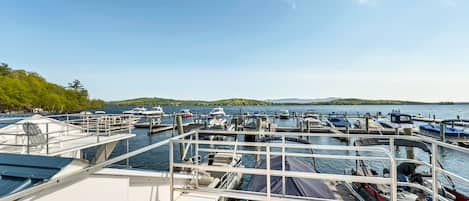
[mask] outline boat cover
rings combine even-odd
[[[445,134],[446,136],[459,137],[457,136],[465,137],[463,136],[468,137],[469,135],[469,133],[467,133],[462,129],[454,128],[446,126],[445,127]],[[436,135],[440,135],[440,127],[439,125],[427,124],[425,125],[423,125],[419,126],[420,129]]]
[[[51,178],[59,172],[63,168],[69,164],[73,159],[69,158],[29,155],[20,154],[0,153],[0,197],[5,196],[36,185]]]
[[[331,117],[333,118],[328,118],[328,121],[332,123],[335,127],[350,127],[351,125],[349,121],[347,119],[343,118],[335,117]]]
[[[329,199],[335,199],[334,195],[326,184],[321,180],[315,179],[293,178],[287,177],[285,185],[287,195],[307,197]],[[315,171],[312,165],[298,159],[294,157],[285,157],[285,170],[290,171],[305,172],[309,172],[314,173]],[[248,186],[248,191],[261,192],[266,192],[266,175],[254,175],[251,179]],[[282,194],[282,178],[277,176],[271,176],[271,194]],[[271,169],[276,170],[282,170],[282,156],[278,156],[271,158]],[[260,168],[265,168],[266,166],[265,160],[262,160],[257,167]]]

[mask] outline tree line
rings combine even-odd
[[[0,65],[0,112],[30,112],[35,108],[40,108],[45,111],[54,113],[75,112],[93,108],[98,108],[103,107],[104,101],[96,99],[90,99],[88,92],[83,86],[79,80],[75,80],[66,87],[49,82],[38,74],[34,72],[28,72],[24,70],[15,70],[10,68],[8,64],[2,63]]]

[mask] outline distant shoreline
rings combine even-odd
[[[133,99],[118,101],[113,101],[105,102],[106,106],[132,106],[155,105],[176,106],[180,105],[193,106],[215,106],[219,105],[224,106],[279,106],[283,105],[287,106],[302,105],[321,105],[325,106],[330,105],[446,105],[465,104],[469,104],[469,103],[443,102],[424,102],[412,101],[390,100],[376,100],[358,99],[350,98],[338,99],[326,101],[313,102],[301,103],[291,103],[287,102],[283,103],[278,103],[267,101],[248,99],[237,98],[216,100],[214,101],[188,100],[182,100],[159,98],[136,98],[138,99]]]

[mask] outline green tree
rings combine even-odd
[[[84,88],[80,81],[76,79],[74,80],[70,83],[68,83],[68,87],[76,91],[82,91]]]
[[[98,108],[103,106],[104,102],[100,100],[90,100],[88,93],[79,80],[74,80],[68,88],[49,82],[38,74],[33,72],[28,72],[24,70],[14,70],[9,67],[8,64],[2,63],[0,65],[0,111],[29,111],[33,108],[39,107],[51,112],[76,112],[91,108]]]

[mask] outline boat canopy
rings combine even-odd
[[[285,177],[285,186],[286,194],[289,195],[307,197],[329,199],[335,199],[335,198],[329,187],[325,184],[323,180],[313,179],[309,179],[290,177]],[[285,157],[285,171],[310,172],[316,172],[313,166],[304,161],[302,161],[294,157],[289,157]],[[266,175],[254,175],[251,179],[248,185],[248,190],[255,192],[266,192]],[[271,194],[282,194],[282,177],[276,176],[271,176]],[[276,156],[271,159],[271,170],[282,170],[282,156]],[[265,169],[266,167],[266,161],[262,160],[258,166],[258,168]]]
[[[390,114],[391,118],[391,122],[394,123],[411,124],[413,124],[412,117],[411,115],[405,114],[398,112],[394,112]]]

